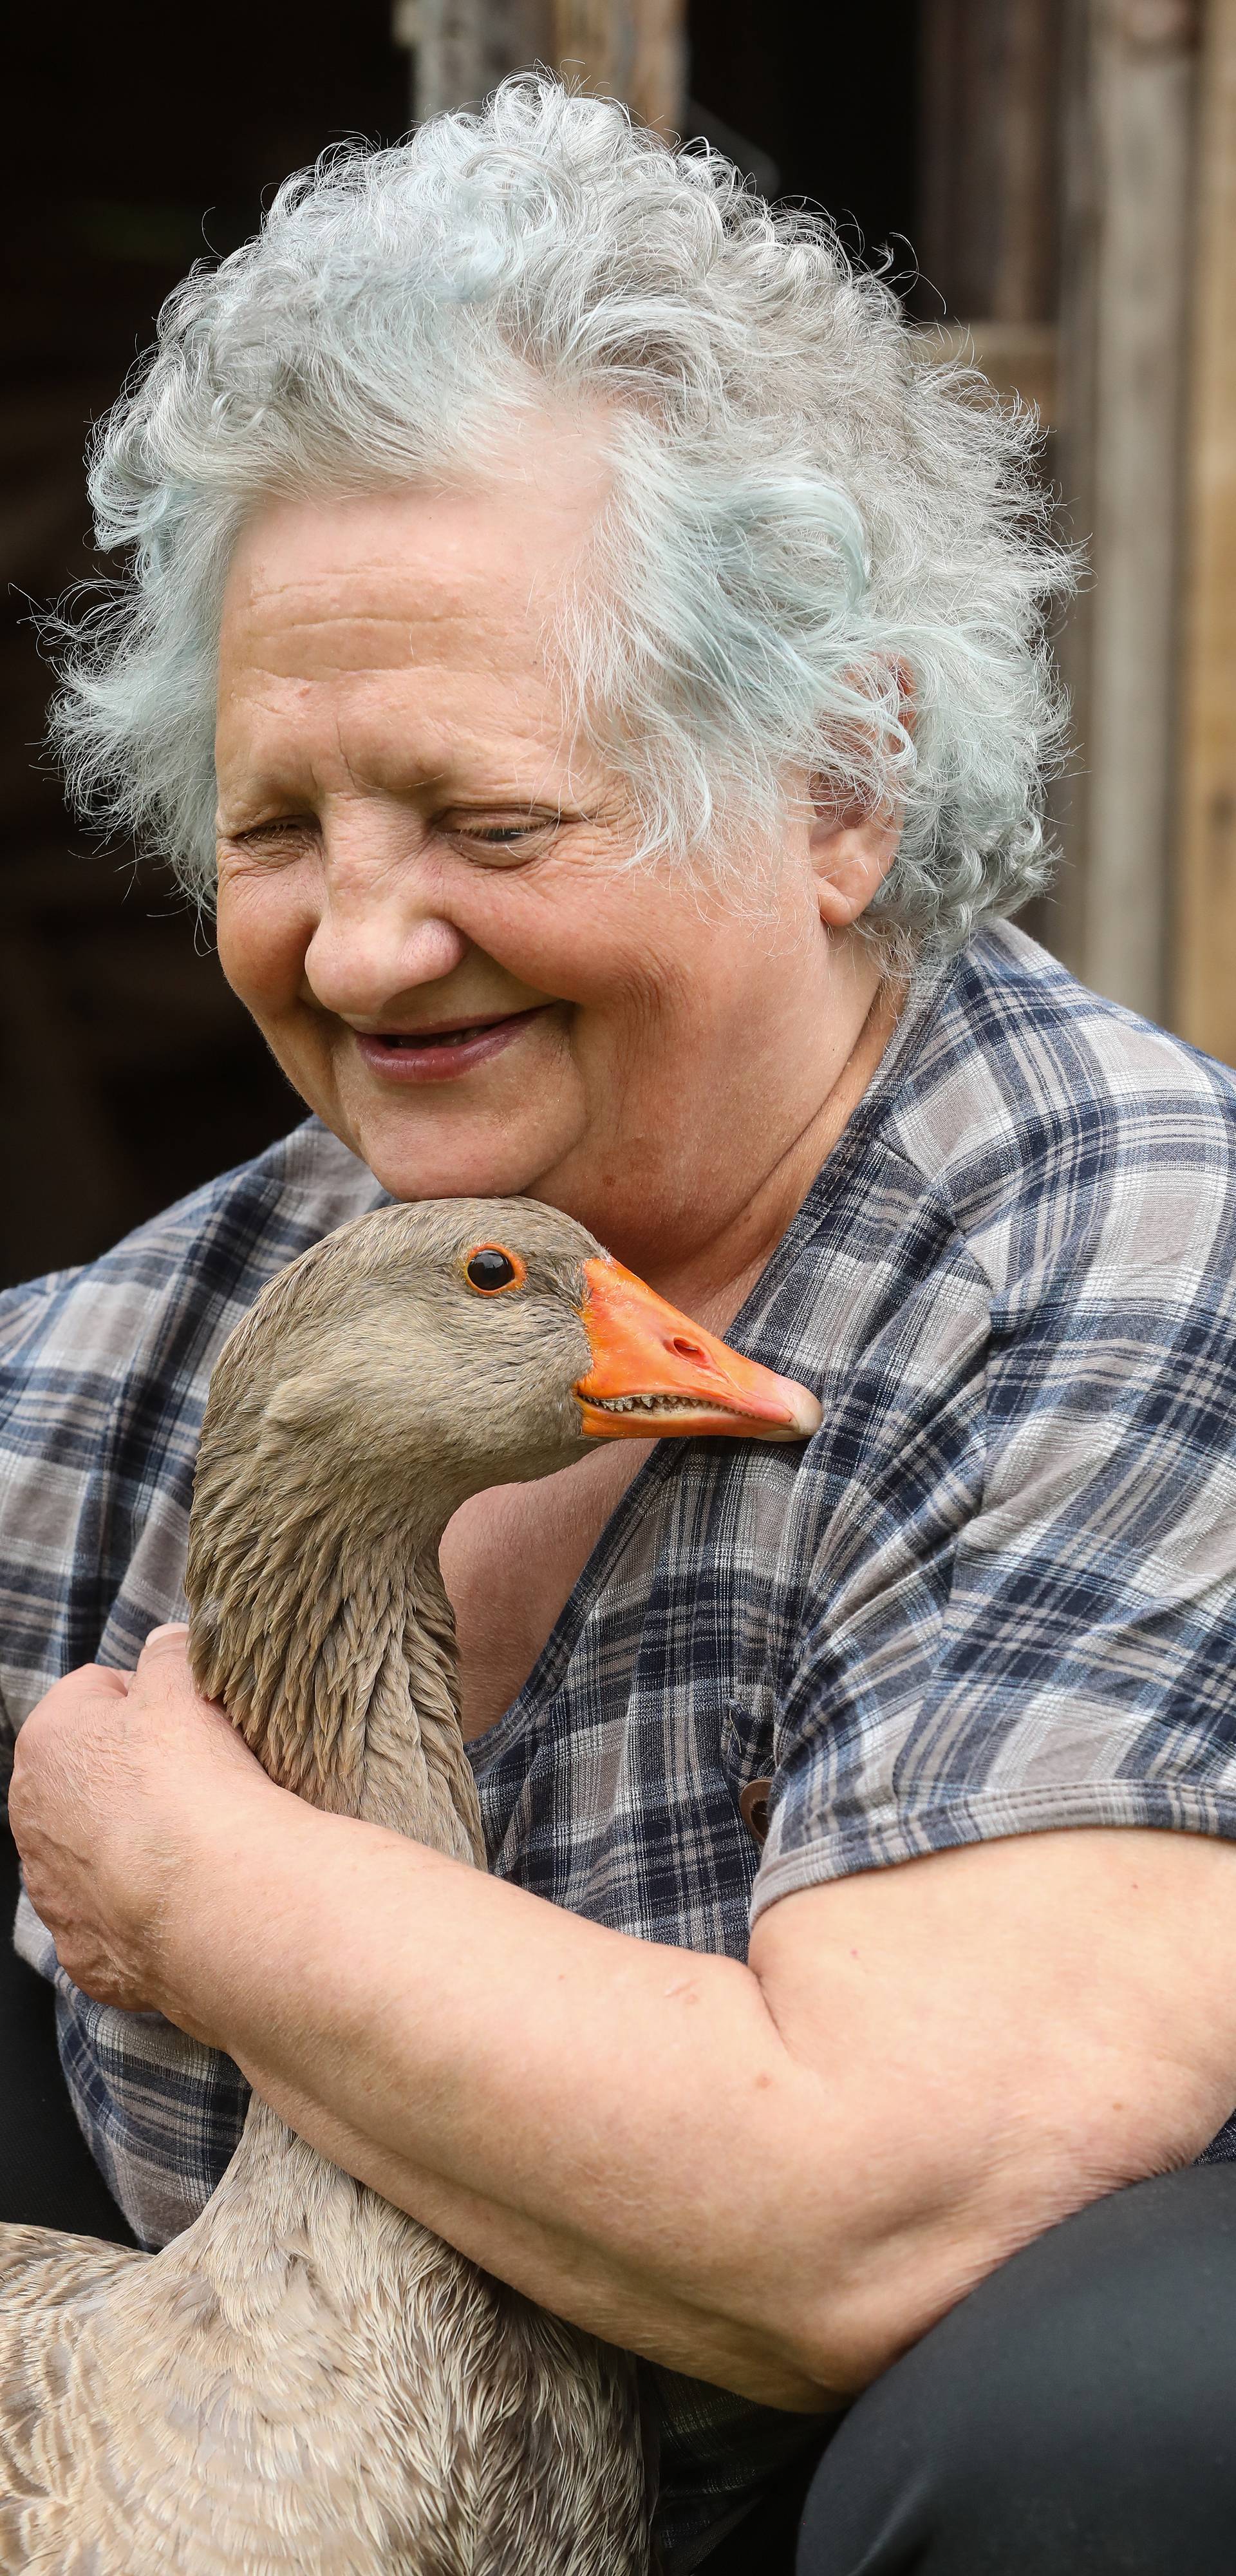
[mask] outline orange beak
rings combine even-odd
[[[589,1290],[583,1316],[594,1364],[575,1389],[587,1435],[598,1438],[700,1435],[801,1441],[819,1428],[822,1407],[807,1389],[740,1355],[678,1311],[620,1263],[598,1257],[583,1264]]]

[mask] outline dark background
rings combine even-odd
[[[225,252],[255,227],[272,184],[343,134],[393,140],[408,125],[409,57],[392,42],[389,0],[354,0],[346,12],[317,0],[218,0],[206,18],[130,0],[119,9],[23,9],[8,46],[0,509],[6,583],[0,809],[0,1284],[89,1257],[162,1205],[286,1131],[299,1107],[221,977],[205,930],[158,871],[96,848],[67,813],[40,741],[49,681],[29,615],[92,571],[82,469],[84,437],[147,342],[161,300],[195,258]],[[923,57],[915,5],[843,11],[786,0],[698,0],[690,21],[690,112],[781,194],[825,205],[863,256],[888,259],[913,309],[930,319],[945,309],[955,268],[957,310],[984,309],[988,282],[967,278],[965,261],[992,257],[990,219],[980,237],[963,204],[940,203],[939,161],[915,146],[934,86],[936,136],[955,80],[940,85],[940,45]],[[927,232],[934,288],[916,284],[913,248]]]

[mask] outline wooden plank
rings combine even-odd
[[[639,119],[666,132],[678,131],[684,108],[686,59],[686,0],[554,0],[555,57],[565,77],[577,76],[584,87],[623,98]]]
[[[1184,610],[1184,686],[1181,729],[1180,824],[1177,858],[1176,1020],[1185,1035],[1229,1063],[1236,1063],[1236,0],[1207,0],[1204,23],[1188,504],[1188,564]]]
[[[686,0],[394,0],[393,24],[396,41],[413,49],[415,110],[421,118],[452,106],[479,101],[503,76],[538,61],[551,62],[580,87],[624,99],[640,119],[665,131],[676,131],[683,114],[686,58]]]
[[[1093,584],[1065,642],[1065,659],[1077,709],[1081,776],[1074,786],[1066,844],[1072,864],[1071,936],[1060,944],[1084,981],[1157,1019],[1167,1010],[1168,882],[1174,796],[1184,374],[1186,362],[1196,56],[1192,12],[1185,0],[1077,0],[1085,15],[1077,65],[1082,96],[1070,102],[1069,145],[1073,163],[1066,251],[1062,392],[1069,429],[1061,469],[1075,529],[1091,544]]]
[[[1004,72],[999,130],[1002,217],[991,313],[998,322],[1021,324],[1055,317],[1059,290],[1059,131],[1058,94],[1063,0],[1004,0]]]
[[[918,251],[927,288],[943,296],[949,317],[1013,325],[1048,324],[1056,313],[1058,255],[1058,66],[1063,0],[921,0]],[[924,297],[918,306],[927,319],[930,305]]]
[[[476,105],[506,74],[548,57],[553,42],[553,0],[410,0],[396,0],[393,22],[396,40],[413,47],[415,112],[419,119],[464,104]]]

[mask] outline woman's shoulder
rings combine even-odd
[[[1153,1270],[1164,1264],[1207,1268],[1236,1250],[1236,1074],[1163,1029],[1087,988],[1015,926],[1003,924],[982,934],[924,1006],[890,1089],[880,1134],[941,1203],[997,1296],[1065,1262]]]
[[[0,1293],[0,1382],[11,1388],[40,1362],[75,1374],[124,1372],[136,1364],[153,1335],[166,1356],[181,1317],[195,1342],[194,1326],[218,1313],[232,1320],[251,1303],[267,1278],[315,1240],[381,1199],[371,1173],[314,1117],[256,1157],[216,1178],[149,1220],[90,1263],[48,1275]]]
[[[143,1226],[94,1262],[11,1290],[0,1301],[0,1691],[14,1724],[55,1675],[89,1658],[131,1663],[146,1632],[158,1619],[176,1615],[196,1443],[211,1369],[226,1336],[272,1275],[307,1246],[382,1198],[373,1176],[313,1118],[256,1159],[216,1179]]]

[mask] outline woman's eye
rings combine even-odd
[[[451,819],[447,827],[453,837],[475,849],[479,849],[498,857],[509,855],[519,856],[531,850],[549,834],[558,818],[550,816],[494,821],[465,817]]]
[[[308,817],[289,817],[276,819],[224,837],[224,846],[255,856],[271,858],[295,856],[319,838],[319,829],[315,819]]]

